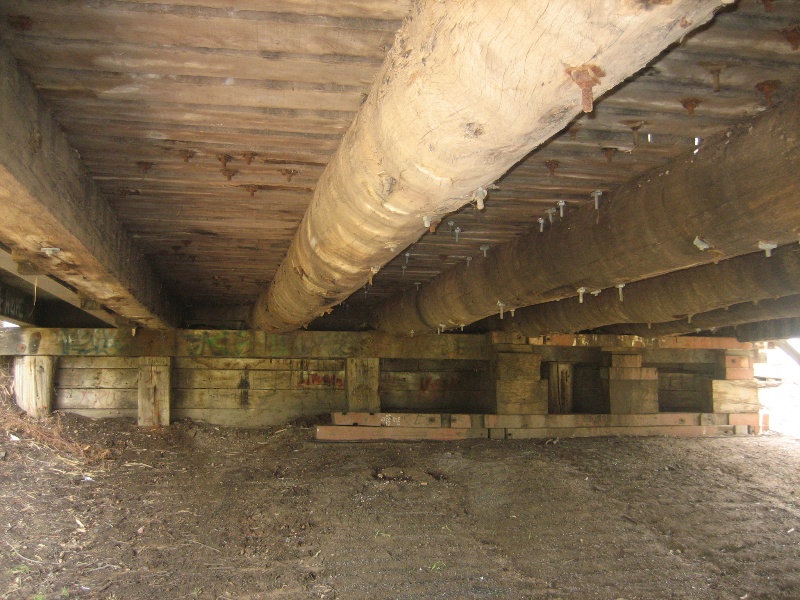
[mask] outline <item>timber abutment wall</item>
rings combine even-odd
[[[630,336],[553,336],[527,339],[507,333],[480,335],[449,334],[402,338],[380,333],[302,332],[280,335],[252,331],[91,329],[14,329],[0,330],[0,360],[13,361],[16,404],[37,418],[58,410],[93,417],[133,417],[143,426],[167,425],[171,420],[189,418],[232,427],[267,427],[298,418],[326,414],[354,416],[391,414],[410,415],[476,415],[469,423],[470,437],[536,437],[556,433],[560,435],[648,434],[707,435],[762,432],[766,426],[753,376],[753,346],[725,338],[684,337],[647,339]],[[462,420],[446,418],[440,421],[450,428]],[[396,420],[377,420],[384,427]]]

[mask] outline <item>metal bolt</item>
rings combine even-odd
[[[459,241],[459,235],[461,232],[462,231],[460,227],[455,227],[454,231],[455,235],[456,243],[460,242]]]
[[[411,254],[410,252],[406,252],[404,256],[405,256],[405,265],[407,266],[409,262],[409,258],[410,258]]]
[[[472,197],[475,201],[478,210],[483,210],[485,206],[484,204],[484,200],[488,194],[487,190],[482,187],[479,187],[473,192]]]
[[[498,300],[497,304],[500,310],[499,313],[500,319],[504,319],[504,309],[506,305],[506,304],[499,300]]]
[[[698,236],[696,236],[693,243],[699,250],[703,251],[707,250],[711,248],[711,244],[704,240]]]
[[[539,224],[539,231],[541,232],[545,231],[544,230],[545,219],[540,217],[537,220]],[[800,244],[800,239],[799,242]]]
[[[423,217],[423,224],[425,228],[430,228],[431,224],[431,220],[430,216],[426,216],[428,215],[424,216]]]
[[[417,291],[419,291],[421,284],[421,282],[414,282],[414,284],[416,288]]]
[[[604,193],[603,190],[595,190],[590,194],[591,196],[594,200],[594,204],[595,210],[599,210],[599,202],[602,195]]]
[[[488,251],[490,248],[490,246],[488,245],[481,245],[480,248],[480,250],[482,250],[484,258],[488,256]]]
[[[772,251],[778,247],[777,244],[771,242],[759,241],[757,246],[759,250],[764,250],[767,258],[772,257]]]
[[[466,257],[467,268],[468,268],[472,259],[471,255]]]
[[[618,284],[615,286],[618,290],[619,298],[620,302],[623,302],[623,289],[625,286],[624,282],[623,284]]]
[[[564,209],[566,205],[566,201],[560,199],[557,203],[558,208],[559,208],[560,216],[563,220],[564,214]]]
[[[554,216],[558,209],[554,208],[549,208],[544,211],[548,214],[549,222],[552,224],[554,221]]]
[[[581,287],[577,289],[577,291],[579,299],[579,303],[583,303],[584,299],[584,295],[587,291],[587,288],[583,287]]]
[[[407,271],[407,267],[406,265],[402,265],[401,267],[402,273],[402,277],[406,276],[405,275],[406,269]]]
[[[454,221],[451,220],[447,222],[447,224],[449,228],[449,232],[452,233],[452,229],[454,225]]]

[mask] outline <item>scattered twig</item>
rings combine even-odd
[[[223,553],[219,549],[209,546],[200,542],[193,540],[189,540],[190,543],[193,543],[212,550],[218,553]]]
[[[28,558],[19,553],[17,549],[9,543],[7,541],[6,544],[18,557],[27,562],[43,565],[55,565],[58,563],[51,563],[43,561]]]

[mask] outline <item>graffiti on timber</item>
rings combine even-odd
[[[242,357],[251,355],[252,339],[250,331],[204,331],[200,332],[189,332],[186,339],[188,356],[194,356]]]
[[[119,355],[123,349],[124,343],[119,337],[116,330],[88,329],[61,329],[58,338],[62,355],[93,356],[108,356]]]

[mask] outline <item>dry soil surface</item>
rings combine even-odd
[[[798,599],[800,590],[800,439],[780,435],[718,439],[605,438],[550,441],[474,441],[459,443],[324,444],[313,442],[311,430],[296,425],[271,431],[226,430],[185,421],[159,431],[143,431],[123,420],[96,422],[65,415],[62,437],[105,450],[105,459],[86,463],[13,426],[0,427],[0,598],[201,599],[333,598],[346,599],[420,598],[705,599]]]

